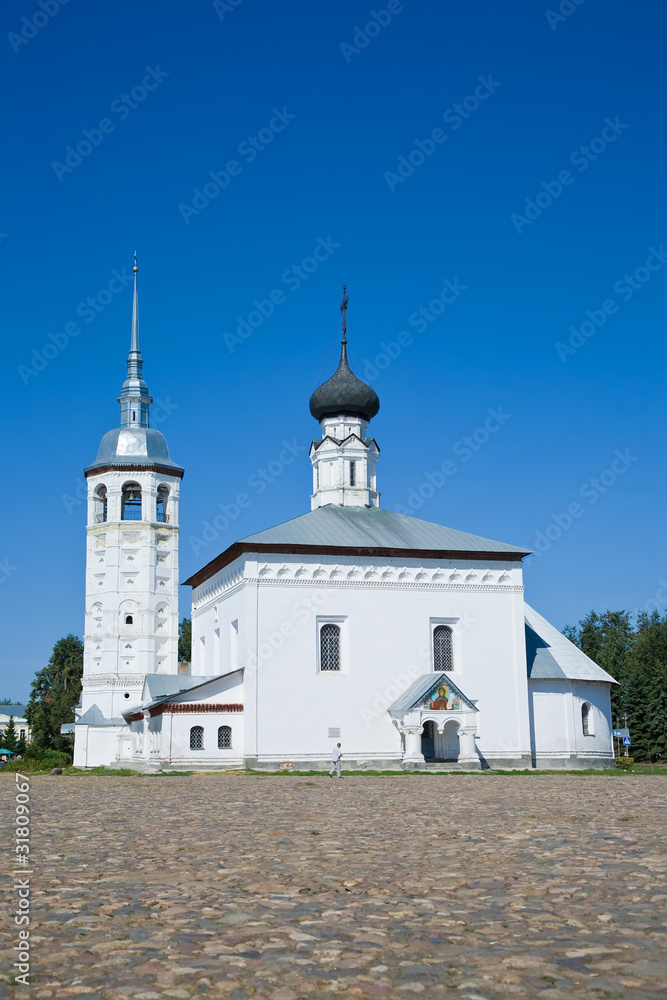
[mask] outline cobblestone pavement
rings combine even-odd
[[[414,775],[385,778],[354,776],[339,779],[225,774],[184,777],[48,776],[32,778],[33,833],[34,977],[31,988],[4,986],[5,995],[65,998],[257,998],[386,997],[535,998],[644,999],[667,997],[665,846],[667,784],[661,776],[558,776]],[[7,972],[14,940],[10,930],[2,945]],[[13,778],[2,777],[3,799],[13,798]]]

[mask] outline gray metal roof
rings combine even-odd
[[[182,473],[182,467],[171,461],[166,440],[159,430],[147,427],[130,427],[124,426],[109,431],[104,435],[100,444],[96,460],[85,468],[86,472],[101,466],[112,465],[126,465],[132,467],[147,465],[161,465]]]
[[[146,681],[149,697],[137,705],[128,707],[122,714],[126,718],[138,711],[149,710],[162,702],[168,701],[179,695],[199,688],[209,683],[242,671],[244,668],[240,667],[223,673],[209,676],[161,675],[156,674],[147,676]],[[157,677],[161,680],[156,683]]]
[[[14,718],[24,718],[27,705],[14,704],[12,705],[0,705],[0,715],[14,716]]]
[[[242,544],[284,544],[362,548],[382,548],[408,550],[514,553],[525,555],[529,552],[522,548],[375,507],[346,507],[330,504],[311,511],[292,520],[242,539]]]
[[[99,707],[95,704],[88,709],[84,715],[77,719],[75,725],[112,726],[123,726],[126,724],[124,718],[106,718]]]
[[[389,707],[388,711],[406,711],[412,708],[432,689],[443,683],[463,700],[469,708],[478,711],[474,705],[452,681],[450,675],[445,672],[431,672],[420,677]]]
[[[527,667],[529,679],[555,679],[586,680],[616,684],[615,679],[599,666],[545,619],[528,605],[524,604],[526,639]]]

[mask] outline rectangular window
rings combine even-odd
[[[353,487],[356,485],[356,461],[350,461],[349,466],[350,464],[349,476],[350,482],[350,486]]]

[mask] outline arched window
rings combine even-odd
[[[157,491],[156,504],[156,518],[157,522],[164,522],[168,521],[167,508],[167,504],[169,493],[167,486],[159,486]]]
[[[582,725],[582,729],[583,735],[591,735],[590,728],[590,707],[587,703],[583,703],[581,709]]]
[[[197,750],[204,749],[204,730],[202,726],[193,726],[190,730],[190,750]]]
[[[107,521],[107,491],[106,486],[101,485],[96,488],[94,495],[94,517],[95,523],[102,523]]]
[[[340,627],[332,623],[327,623],[322,626],[320,632],[320,669],[323,671],[340,671]]]
[[[225,725],[218,728],[218,749],[231,749],[232,745],[232,732],[231,727]]]
[[[123,486],[122,493],[122,520],[142,520],[142,496],[140,486],[136,483],[127,483]]]
[[[437,672],[453,670],[452,630],[449,626],[443,625],[437,625],[433,632],[433,654],[434,670]]]
[[[133,623],[133,616],[129,614],[125,616],[125,624],[128,625],[132,625]]]

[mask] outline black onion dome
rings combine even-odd
[[[313,417],[319,421],[328,416],[346,415],[359,417],[367,422],[378,413],[380,407],[379,398],[373,389],[354,375],[348,364],[346,342],[343,341],[339,365],[334,375],[316,389],[310,399],[310,411]]]

